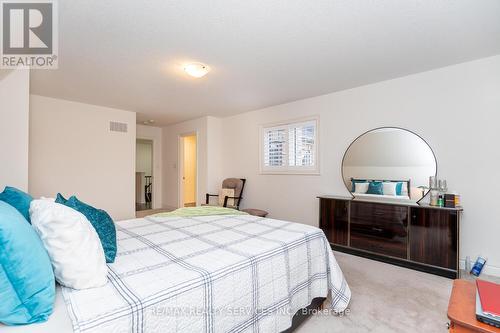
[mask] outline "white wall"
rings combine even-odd
[[[222,183],[222,179],[233,177],[229,174],[223,174],[222,169],[223,158],[222,154],[223,136],[222,119],[213,117],[207,117],[207,176],[208,174],[207,183],[207,189],[209,193],[216,194],[221,187]]]
[[[44,97],[31,94],[30,104],[29,188],[33,196],[48,196],[53,197],[59,192],[66,196],[74,194],[85,202],[108,211],[115,220],[135,218],[135,166],[136,114],[132,112]],[[110,132],[109,121],[128,123],[128,133]]]
[[[162,186],[163,182],[163,132],[162,128],[153,126],[148,126],[137,124],[137,139],[145,139],[153,141],[153,208],[161,208],[163,204],[162,198],[163,194]]]
[[[270,212],[269,216],[318,226],[318,194],[348,195],[341,176],[341,162],[345,150],[358,135],[373,128],[385,126],[393,126],[407,128],[422,136],[434,150],[438,163],[438,176],[447,179],[450,190],[461,193],[465,209],[461,226],[461,258],[480,254],[489,257],[486,273],[500,275],[500,223],[497,216],[497,196],[495,190],[496,180],[500,178],[500,132],[498,128],[500,121],[500,55],[388,81],[246,113],[222,119],[223,133],[219,174],[211,171],[209,175],[209,183],[219,183],[224,175],[248,178],[242,203],[244,207],[262,208]],[[312,115],[320,115],[320,175],[259,175],[259,125]]]
[[[16,187],[24,191],[28,191],[28,156],[29,134],[29,70],[21,69],[15,70],[0,70],[0,153],[2,157],[0,164],[0,192],[7,185]]]
[[[197,158],[198,162],[197,175],[197,198],[198,204],[203,203],[205,199],[205,194],[207,191],[207,174],[208,170],[207,155],[207,117],[204,117],[168,126],[163,128],[163,185],[163,207],[178,207],[179,203],[179,136],[186,134],[196,133],[197,137]]]

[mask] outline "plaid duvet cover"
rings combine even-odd
[[[173,217],[152,217],[117,222],[118,253],[115,263],[109,264],[108,283],[104,287],[84,290],[63,289],[63,295],[75,332],[252,332],[280,332],[290,327],[292,318],[296,311],[309,305],[313,298],[330,296],[332,310],[341,311],[347,307],[351,293],[323,232],[317,228],[301,224],[246,215],[227,216]]]

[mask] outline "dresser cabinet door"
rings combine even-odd
[[[410,239],[410,260],[418,262],[456,270],[457,268],[458,242],[458,212],[449,210],[422,208],[411,208]]]
[[[362,202],[351,202],[350,245],[351,247],[389,256],[407,259],[407,244],[408,208],[404,206],[400,206],[383,204]]]
[[[324,232],[330,242],[339,245],[348,246],[348,209],[349,201],[342,200],[326,199],[322,198],[320,201],[320,227]]]

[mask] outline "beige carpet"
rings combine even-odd
[[[315,315],[306,320],[295,332],[301,333],[312,332],[318,333],[329,332],[378,332],[382,333],[401,332],[422,332],[429,333],[438,332],[445,333],[447,320],[446,313],[453,280],[424,273],[341,253],[335,252],[336,257],[343,271],[352,292],[352,299],[350,305],[350,313],[343,317],[337,317],[330,315]]]
[[[168,212],[174,210],[174,208],[163,208],[161,209],[153,209],[138,211],[136,211],[136,218],[142,218],[147,216],[164,212]]]

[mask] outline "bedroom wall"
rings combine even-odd
[[[136,125],[137,139],[144,139],[153,140],[153,208],[161,208],[163,204],[162,198],[163,194],[162,186],[163,182],[163,132],[162,128],[154,126],[147,126],[139,124]]]
[[[370,85],[263,109],[222,119],[223,132],[220,167],[221,171],[219,175],[210,175],[210,182],[219,183],[223,175],[228,175],[248,178],[242,206],[266,209],[272,217],[318,226],[318,201],[315,196],[322,194],[348,195],[341,176],[341,162],[345,150],[358,135],[373,128],[384,126],[395,126],[410,129],[423,137],[435,151],[438,162],[438,175],[447,179],[450,190],[461,192],[465,209],[461,227],[461,257],[482,255],[489,258],[485,273],[500,275],[500,247],[498,240],[500,225],[496,212],[497,198],[491,181],[500,178],[500,149],[496,146],[500,141],[498,126],[500,119],[500,56],[496,56]],[[259,175],[259,125],[303,117],[320,115],[320,175]]]
[[[15,70],[0,70],[0,150],[2,157],[0,165],[0,191],[2,191],[6,185],[13,186],[25,191],[28,191],[28,155],[29,133],[29,70],[19,69]]]
[[[135,218],[135,155],[136,133],[136,114],[132,112],[34,95],[31,95],[30,104],[29,190],[34,197],[44,196],[53,197],[59,192],[66,196],[75,194],[82,200],[107,211],[116,220]],[[123,122],[128,125],[128,133],[110,132],[109,121]]]
[[[207,117],[207,175],[209,175],[207,182],[207,188],[209,193],[217,194],[219,190],[223,179],[233,177],[231,174],[224,174],[222,168],[223,159],[222,158],[222,151],[224,131],[222,125],[223,124],[222,119],[214,117]]]

